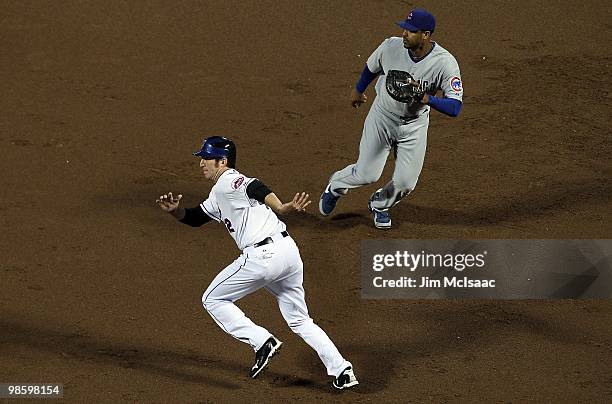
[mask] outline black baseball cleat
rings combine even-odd
[[[335,388],[340,389],[346,389],[358,385],[359,383],[354,374],[352,367],[349,366],[334,380],[332,384]]]
[[[282,342],[272,336],[270,337],[256,353],[256,358],[255,363],[250,372],[250,377],[255,378],[261,373],[268,364],[270,360],[279,350],[282,344]]]

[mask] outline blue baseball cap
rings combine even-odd
[[[411,11],[405,20],[397,23],[400,27],[408,31],[427,31],[434,32],[436,23],[433,15],[424,9],[417,8]]]

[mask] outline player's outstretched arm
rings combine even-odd
[[[180,194],[174,198],[172,192],[168,192],[168,193],[160,196],[156,201],[156,202],[161,209],[175,217],[178,220],[182,220],[185,215],[185,210],[179,206],[182,195]]]
[[[309,199],[309,194],[303,193],[296,193],[292,201],[286,203],[282,203],[277,196],[273,193],[269,193],[265,198],[265,204],[271,208],[274,212],[282,215],[294,212],[303,212],[306,208],[311,202]]]

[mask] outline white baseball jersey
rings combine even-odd
[[[259,242],[278,233],[286,230],[286,226],[267,205],[261,203],[248,197],[246,188],[254,178],[246,177],[234,169],[228,169],[221,174],[212,188],[208,198],[199,205],[207,215],[218,222],[224,223],[229,233],[234,239],[240,250]]]
[[[407,72],[413,77],[428,94],[435,95],[438,90],[442,91],[445,97],[462,101],[463,91],[460,72],[457,61],[446,49],[434,42],[430,53],[420,59],[413,59],[404,45],[402,37],[391,37],[384,40],[368,59],[367,64],[369,70],[374,73],[382,73],[376,84],[377,96],[374,103],[383,109],[401,117],[418,115],[430,107],[426,105],[417,106],[413,111],[408,109],[407,104],[396,101],[388,93],[385,86],[386,77],[385,73],[391,70],[397,70]]]
[[[248,196],[246,187],[255,179],[244,176],[235,169],[228,169],[221,174],[212,188],[208,198],[199,206],[207,215],[218,222],[223,222],[238,246],[242,250],[242,254],[215,277],[202,296],[202,304],[217,324],[226,332],[238,340],[249,344],[256,353],[273,335],[265,328],[254,323],[234,302],[259,289],[264,288],[275,296],[280,310],[289,327],[317,352],[325,366],[329,375],[337,377],[348,367],[352,367],[351,363],[344,359],[327,334],[314,322],[308,313],[303,285],[303,265],[298,248],[293,239],[285,233],[286,226],[269,207]],[[254,245],[269,237],[273,241],[256,247]]]

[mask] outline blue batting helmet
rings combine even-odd
[[[203,159],[219,159],[226,158],[231,163],[235,163],[236,155],[236,146],[231,140],[220,136],[213,136],[205,139],[200,150],[192,154],[195,156],[201,157]]]

